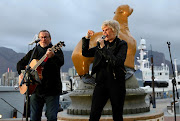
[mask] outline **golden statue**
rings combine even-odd
[[[128,45],[127,57],[126,58],[125,64],[127,73],[126,74],[126,97],[125,99],[123,113],[126,114],[134,114],[138,113],[149,112],[150,108],[148,104],[146,104],[145,100],[146,94],[145,90],[139,87],[138,82],[134,74],[134,59],[136,51],[136,41],[131,35],[128,26],[128,17],[132,14],[133,10],[132,8],[131,8],[127,5],[121,5],[116,9],[114,18],[113,19],[119,22],[120,26],[120,29],[119,38],[126,41]],[[89,72],[89,67],[91,63],[92,63],[94,58],[86,57],[82,56],[82,41],[81,39],[75,48],[72,54],[72,59],[75,67],[80,77],[73,77],[77,80],[78,84],[76,91],[74,91],[69,95],[72,101],[72,102],[69,108],[68,106],[67,112],[68,114],[79,115],[89,115],[92,98],[93,91],[94,85],[94,77],[93,77],[88,74]],[[89,48],[91,48],[97,45],[97,44],[96,40],[101,37],[102,37],[102,32],[97,32],[91,37],[89,45]],[[111,105],[109,100],[103,110],[102,114],[107,115],[112,115],[112,111],[109,110],[111,106]],[[132,105],[132,103],[134,104],[136,105]]]
[[[127,5],[122,5],[118,7],[114,13],[115,13],[115,15],[113,19],[119,22],[120,26],[120,29],[119,38],[126,41],[128,45],[127,58],[126,56],[125,66],[129,68],[134,69],[134,59],[136,51],[136,41],[131,35],[128,26],[128,18],[131,14],[133,11],[134,10]],[[77,72],[79,76],[82,76],[89,73],[89,67],[91,63],[92,63],[94,58],[89,58],[82,56],[82,41],[81,39],[75,48],[72,54],[72,60]],[[97,45],[97,44],[96,40],[102,36],[102,32],[98,32],[94,34],[95,35],[91,37],[90,41],[89,48],[91,48]]]

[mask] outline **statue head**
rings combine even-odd
[[[133,10],[132,8],[127,5],[122,5],[118,7],[114,13],[115,14],[114,19],[115,21],[116,19],[117,18],[123,19],[127,19],[127,17],[128,17],[132,14]]]

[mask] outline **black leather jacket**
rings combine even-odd
[[[105,41],[105,47],[104,47],[101,49],[97,46],[89,49],[89,42],[90,40],[83,37],[82,40],[82,55],[86,57],[94,57],[94,60],[92,70],[92,75],[96,73],[96,83],[106,83],[106,85],[111,85],[112,80],[114,80],[114,82],[123,82],[123,88],[125,84],[125,70],[124,63],[126,58],[127,50],[127,44],[124,40],[120,40],[120,39],[116,37],[113,41],[114,42],[109,43],[108,41]]]
[[[62,84],[60,76],[60,68],[64,63],[64,56],[62,50],[58,50],[54,57],[48,59],[47,62],[43,63],[43,68],[44,68],[42,72],[43,79],[41,80],[41,84],[36,87],[35,93],[41,95],[51,95],[49,96],[57,95],[62,93]],[[24,71],[26,64],[27,66],[30,59],[32,53],[34,49],[34,48],[28,52],[17,64],[17,70],[20,75],[22,69]],[[33,59],[41,59],[41,58],[46,52],[48,48],[52,47],[52,44],[51,44],[47,47],[43,48],[39,45],[38,45],[34,54]]]

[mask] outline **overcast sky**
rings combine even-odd
[[[113,19],[114,13],[117,7],[121,5],[128,4],[134,10],[131,16],[129,16],[129,28],[132,35],[136,40],[138,45],[140,41],[141,37],[147,40],[147,48],[150,49],[151,44],[153,51],[163,52],[169,61],[169,53],[167,44],[167,40],[171,42],[171,47],[172,57],[178,59],[178,63],[180,63],[180,0],[0,0],[0,46],[11,48],[17,52],[28,52],[28,43],[32,42],[34,37],[40,30],[45,29],[49,30],[51,34],[53,45],[60,41],[64,41],[66,45],[65,50],[73,50],[79,41],[86,33],[89,28],[97,32],[101,31],[101,25],[104,20],[108,20]]]

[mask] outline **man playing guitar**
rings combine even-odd
[[[51,36],[48,30],[41,30],[38,36],[40,40],[39,44],[36,49],[35,51],[32,59],[39,60],[45,57],[44,61],[40,64],[40,72],[38,72],[39,76],[41,80],[41,84],[36,85],[36,87],[33,91],[30,98],[30,120],[39,121],[41,120],[43,106],[46,104],[46,110],[45,114],[47,118],[47,120],[55,121],[57,120],[57,116],[59,105],[59,97],[61,93],[62,95],[62,84],[60,76],[60,69],[61,67],[64,63],[64,56],[62,51],[60,48],[58,51],[54,51],[53,46],[51,42]],[[25,69],[28,64],[31,57],[32,53],[35,48],[34,48],[28,52],[17,64],[17,69],[19,76],[19,80],[23,80],[23,74],[20,72]]]

